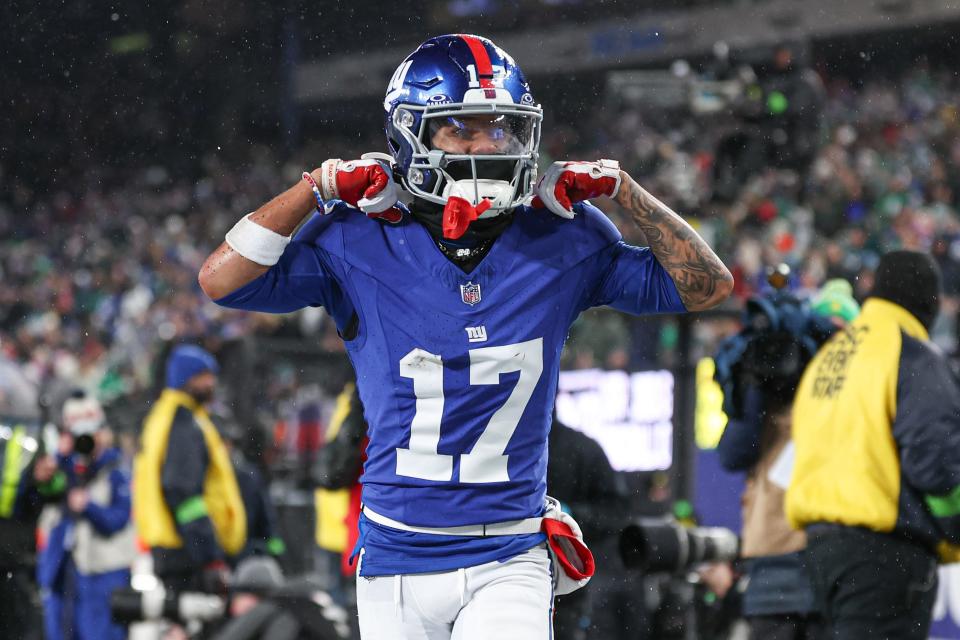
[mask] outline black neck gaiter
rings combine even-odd
[[[454,242],[457,246],[468,247],[478,243],[496,238],[513,222],[513,210],[491,218],[478,219],[472,222],[463,236]],[[426,227],[433,238],[438,241],[451,242],[444,239],[442,234],[443,212],[444,206],[439,204],[430,202],[415,198],[410,207],[411,213],[416,220]]]
[[[429,202],[416,198],[410,208],[412,216],[426,228],[444,255],[465,272],[471,271],[486,255],[493,243],[509,226],[513,220],[513,211],[502,213],[496,217],[476,220],[472,222],[463,236],[455,241],[444,239],[442,233],[443,205]]]

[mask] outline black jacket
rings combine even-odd
[[[547,493],[565,504],[583,531],[587,544],[610,535],[619,534],[629,520],[629,500],[625,482],[622,477],[614,471],[600,445],[588,436],[554,420],[549,437],[549,455],[547,475]]]

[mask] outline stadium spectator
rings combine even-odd
[[[957,497],[960,487],[960,386],[944,357],[928,343],[928,332],[936,316],[941,295],[939,270],[929,254],[899,250],[882,256],[875,283],[859,317],[825,344],[804,372],[793,406],[793,436],[797,454],[786,498],[786,513],[792,525],[807,530],[807,558],[817,599],[821,602],[829,637],[838,639],[893,638],[904,640],[927,638],[937,587],[937,553],[956,559],[947,544],[960,542],[960,508]]]
[[[42,626],[34,578],[35,562],[35,526],[43,504],[37,485],[47,482],[56,471],[56,464],[52,457],[45,454],[40,426],[41,416],[36,387],[25,378],[21,368],[0,354],[0,462],[0,472],[3,482],[0,488],[0,625],[4,636],[16,640],[39,640]]]
[[[244,507],[244,512],[246,519],[246,545],[233,561],[238,563],[247,557],[261,555],[269,555],[279,559],[286,552],[286,545],[277,528],[277,515],[267,484],[261,471],[245,457],[241,446],[244,434],[242,427],[229,417],[223,416],[213,416],[229,454]]]
[[[579,640],[591,637],[600,637],[608,639],[644,637],[647,622],[644,608],[636,606],[636,593],[631,589],[632,583],[624,574],[625,570],[618,549],[619,534],[627,523],[630,512],[628,491],[622,474],[615,473],[600,445],[590,437],[561,423],[554,417],[548,444],[550,453],[547,470],[547,489],[580,524],[598,562],[598,569],[588,588],[558,598],[553,630],[557,640]]]
[[[134,462],[134,513],[138,534],[151,549],[156,575],[174,590],[220,588],[227,569],[227,560],[242,550],[246,541],[246,516],[234,470],[227,450],[204,408],[213,397],[219,365],[210,353],[194,345],[179,345],[172,350],[166,365],[166,387],[144,421],[140,450]]]
[[[110,596],[115,589],[128,586],[135,553],[134,529],[131,522],[130,475],[119,449],[113,446],[113,434],[106,422],[103,409],[95,398],[79,392],[65,401],[62,412],[61,449],[57,456],[57,470],[44,485],[45,496],[58,501],[45,507],[38,524],[38,580],[43,596],[45,637],[49,640],[73,639],[120,640],[126,637],[125,629],[111,621]]]
[[[313,478],[317,487],[315,493],[316,521],[315,539],[319,549],[339,554],[338,573],[348,580],[355,576],[355,567],[350,559],[359,534],[358,525],[361,509],[361,478],[367,442],[367,424],[364,418],[362,403],[355,383],[349,381],[338,396],[327,434],[327,440],[314,465]],[[338,594],[343,580],[333,580],[336,588],[332,591]]]

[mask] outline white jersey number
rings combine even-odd
[[[471,451],[460,455],[460,481],[466,483],[486,483],[509,481],[508,458],[504,453],[543,372],[543,340],[539,338],[517,344],[470,349],[470,385],[500,385],[500,375],[520,371],[519,379],[503,406],[494,412]],[[416,408],[412,423],[409,448],[397,448],[397,475],[436,481],[451,481],[453,477],[453,456],[438,453],[444,403],[443,386],[443,364],[441,356],[429,353],[421,349],[414,349],[400,360],[400,376],[413,379]]]

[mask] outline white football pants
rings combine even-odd
[[[540,545],[505,562],[493,562],[469,568],[445,572],[357,578],[357,599],[361,640],[552,640],[553,596],[551,562],[545,547]]]

